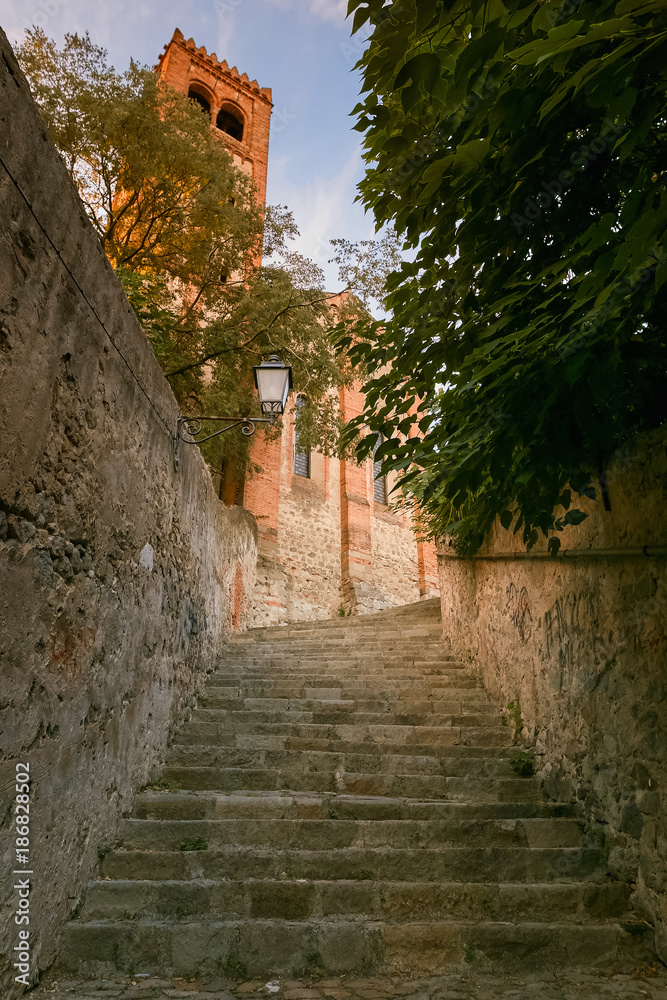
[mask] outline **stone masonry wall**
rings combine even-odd
[[[259,555],[253,621],[256,627],[287,622],[330,618],[340,614],[364,614],[438,595],[435,547],[431,541],[418,543],[409,515],[396,513],[373,499],[372,461],[359,464],[311,452],[309,478],[294,474],[293,399],[287,407],[281,440],[265,441],[259,434],[252,444],[251,458],[263,471],[245,483],[244,504],[257,516],[259,527]],[[341,411],[347,418],[362,410],[363,396],[359,389],[341,389]]]
[[[458,560],[443,546],[439,560],[444,634],[459,654],[477,663],[487,688],[505,706],[512,702],[520,707],[523,739],[536,748],[536,760],[547,794],[558,801],[576,799],[589,826],[589,836],[605,842],[610,874],[627,885],[633,907],[655,926],[658,954],[667,963],[667,573],[665,556],[621,555],[520,559],[482,557],[524,551],[517,539],[498,526],[478,559]],[[611,511],[606,513],[599,503],[587,502],[590,518],[564,535],[562,543],[567,549],[618,550],[666,545],[667,434],[657,433],[616,457],[607,474]]]
[[[340,519],[337,478],[328,498],[314,481],[293,476],[291,488],[285,490],[281,502],[281,522],[280,541],[281,563],[285,566],[288,583],[286,597],[288,621],[325,619],[337,614],[340,603],[341,569],[340,558]]]
[[[56,958],[60,929],[76,907],[101,852],[113,844],[118,818],[130,810],[134,791],[158,773],[170,729],[185,719],[218,655],[225,627],[246,625],[254,586],[256,523],[248,512],[218,502],[199,450],[182,446],[180,468],[174,466],[171,435],[178,406],[89,224],[60,157],[52,145],[7,40],[0,31],[0,521],[0,845],[3,865],[0,934],[0,994],[9,998],[24,992],[11,963],[20,930],[14,919],[19,900],[14,821],[16,764],[30,766],[29,926],[29,983]]]
[[[416,537],[406,516],[383,509],[378,504],[374,504],[371,519],[371,540],[373,579],[377,586],[382,588],[385,600],[384,607],[411,603],[420,600],[419,569]]]

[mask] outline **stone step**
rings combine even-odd
[[[430,622],[439,622],[441,613],[439,597],[427,598],[423,597],[417,601],[364,615],[357,615],[344,618],[339,615],[324,619],[302,621],[266,627],[259,626],[249,630],[249,633],[278,632],[287,628],[296,631],[317,629],[317,630],[340,626],[353,627],[357,625],[367,628],[379,627],[387,623],[391,624],[398,620],[412,622],[426,620]]]
[[[372,632],[378,629],[393,629],[404,625],[408,627],[441,625],[441,610],[439,597],[421,599],[418,601],[369,614],[344,618],[340,616],[312,621],[293,622],[288,624],[252,628],[244,634],[253,637],[260,637],[264,635],[281,634],[319,633],[339,629],[345,629],[349,631],[360,629],[365,632]]]
[[[283,642],[296,643],[306,641],[311,641],[321,644],[336,640],[368,642],[380,640],[389,640],[404,641],[408,639],[433,639],[445,644],[446,640],[443,638],[441,622],[433,620],[421,622],[409,625],[405,622],[397,622],[374,627],[369,623],[359,626],[341,622],[329,625],[327,628],[295,629],[284,627],[273,629],[253,629],[231,636],[225,644],[229,647],[245,646],[249,644],[258,645]]]
[[[177,792],[145,791],[136,798],[134,817],[149,819],[284,818],[381,820],[386,819],[461,821],[496,819],[512,820],[519,818],[573,818],[571,804],[543,802],[492,802],[484,803],[429,801],[408,798],[372,797],[326,793],[259,792],[225,793],[214,791],[183,791]]]
[[[481,697],[460,697],[452,698],[445,689],[432,698],[419,700],[406,697],[394,703],[384,697],[376,701],[383,706],[382,713],[391,714],[393,704],[400,704],[402,709],[406,704],[412,707],[416,705],[432,705],[437,714],[445,716],[466,716],[483,714],[497,723],[504,724],[496,706],[489,703]],[[369,702],[354,698],[330,699],[328,703],[324,698],[300,698],[296,696],[286,696],[282,693],[272,694],[268,692],[245,695],[239,692],[235,693],[229,688],[215,688],[212,695],[207,692],[199,701],[200,707],[225,708],[230,711],[246,709],[250,707],[247,703],[250,698],[255,703],[258,698],[287,703],[288,709],[294,707],[295,703],[305,700],[327,705],[334,701],[361,705],[363,710],[367,712]],[[217,692],[232,692],[228,694],[221,694]]]
[[[381,922],[253,920],[184,922],[133,921],[73,923],[68,924],[61,955],[62,964],[90,976],[107,977],[116,970],[178,976],[185,979],[207,974],[232,975],[236,978],[298,976],[325,971],[333,973],[423,975],[461,966],[517,971],[583,966],[608,970],[652,960],[652,944],[649,929],[636,924],[625,928],[617,924],[540,922],[450,921],[397,923]]]
[[[346,753],[342,750],[333,752],[314,749],[291,749],[224,747],[197,744],[191,745],[174,743],[167,753],[167,764],[171,767],[212,767],[260,769],[275,769],[287,774],[318,771],[336,774],[344,772],[382,774],[437,775],[452,777],[504,778],[510,779],[515,777],[506,758],[483,761],[476,757],[468,758],[462,757],[451,759],[426,753],[418,755],[406,752],[395,754],[384,748],[378,748],[376,753]]]
[[[301,698],[282,698],[260,697],[230,698],[208,692],[199,698],[199,706],[203,708],[223,709],[232,712],[242,711],[285,712],[320,712],[372,713],[397,715],[414,714],[421,715],[432,714],[440,716],[441,725],[489,726],[500,723],[500,712],[493,706],[474,706],[471,711],[451,713],[447,712],[444,699],[414,701],[405,699],[392,701],[386,698],[362,700]]]
[[[253,698],[276,698],[284,700],[341,701],[410,701],[414,702],[452,700],[450,678],[445,678],[444,683],[421,685],[411,682],[393,685],[385,684],[372,685],[350,684],[335,685],[318,683],[319,679],[311,677],[304,681],[284,680],[279,679],[254,681],[245,678],[223,684],[214,679],[208,682],[203,693],[205,697],[236,699]],[[472,699],[477,706],[484,705],[487,710],[498,714],[498,708],[486,695],[482,688],[477,688]]]
[[[100,873],[113,879],[168,880],[213,879],[258,879],[380,880],[403,881],[407,875],[415,881],[426,882],[452,881],[470,883],[605,881],[599,870],[600,856],[597,850],[590,848],[471,847],[391,848],[354,847],[314,850],[229,845],[213,849],[164,851],[112,850],[100,863]]]
[[[174,851],[184,849],[183,844],[205,842],[209,849],[238,845],[311,850],[334,850],[351,847],[366,848],[422,848],[457,846],[493,848],[506,846],[568,848],[581,846],[582,835],[579,822],[572,819],[463,820],[403,820],[283,819],[151,820],[133,818],[122,821],[118,835],[118,846],[125,850],[145,850]]]
[[[324,647],[333,642],[358,642],[363,645],[382,644],[389,642],[407,645],[410,641],[422,643],[436,643],[446,648],[448,644],[442,634],[441,624],[424,623],[414,628],[401,629],[398,625],[378,629],[337,627],[324,630],[302,630],[298,632],[283,628],[279,631],[265,630],[251,631],[233,636],[226,642],[226,648],[233,649],[246,647],[250,645],[260,647],[265,645],[280,644],[298,645],[307,643]]]
[[[345,621],[341,619],[337,621],[313,622],[307,627],[292,625],[265,628],[249,629],[244,633],[231,636],[228,641],[228,645],[237,645],[246,642],[268,642],[276,640],[314,638],[320,640],[331,638],[359,636],[368,639],[376,636],[389,637],[396,636],[400,638],[408,634],[416,636],[436,636],[443,642],[441,619],[436,617],[410,622],[397,617],[392,621],[378,622],[355,620]]]
[[[221,650],[221,656],[244,656],[248,650],[252,656],[278,655],[286,651],[291,655],[302,653],[324,656],[333,652],[372,655],[376,653],[382,656],[396,656],[405,653],[411,656],[417,655],[421,652],[452,658],[454,655],[450,647],[434,636],[420,636],[406,639],[394,636],[365,639],[360,636],[331,638],[310,638],[300,639],[292,638],[268,640],[251,644],[236,644]]]
[[[249,650],[247,655],[227,655],[218,661],[222,667],[229,665],[248,669],[268,666],[287,669],[306,669],[313,666],[344,670],[363,664],[374,673],[379,675],[387,671],[395,671],[421,667],[426,671],[447,667],[451,670],[459,670],[468,666],[463,661],[450,654],[435,650],[416,649],[412,646],[402,651],[394,649],[390,652],[379,650],[363,650],[356,644],[348,649],[314,651],[290,649],[276,650],[270,647],[259,653],[254,648]]]
[[[86,974],[148,973],[188,978],[210,972],[230,978],[328,973],[424,974],[461,965],[525,970],[577,965],[627,968],[653,957],[652,932],[628,911],[628,887],[608,878],[605,857],[585,839],[572,803],[547,802],[536,779],[518,777],[512,769],[513,731],[484,690],[476,670],[456,657],[442,638],[438,600],[358,618],[252,631],[228,641],[193,715],[171,742],[160,783],[138,795],[131,818],[122,822],[117,847],[100,860],[100,878],[90,885],[78,919],[68,924],[61,963]]]
[[[494,746],[477,746],[471,742],[459,747],[453,743],[450,727],[400,725],[387,721],[378,725],[339,723],[332,724],[296,721],[271,721],[256,722],[253,718],[238,718],[236,714],[215,710],[197,710],[190,721],[174,737],[173,744],[242,745],[235,742],[238,737],[243,737],[249,747],[253,745],[246,741],[268,737],[285,737],[329,742],[333,751],[343,749],[344,742],[361,746],[360,752],[374,752],[378,749],[391,748],[392,752],[401,752],[417,746],[450,748],[452,755],[509,757],[517,753],[518,748],[506,741]],[[231,743],[220,742],[228,738]]]
[[[79,916],[81,922],[97,921],[223,919],[241,918],[298,920],[342,918],[358,922],[370,920],[407,921],[477,920],[549,922],[563,920],[577,924],[589,921],[609,922],[622,916],[627,906],[629,887],[620,883],[552,883],[532,884],[434,883],[373,881],[269,880],[237,881],[200,879],[187,882],[175,880],[100,880],[89,883],[85,904]]]
[[[220,657],[257,657],[286,654],[291,656],[303,654],[310,656],[318,655],[324,658],[328,656],[366,655],[370,658],[376,655],[383,657],[415,656],[422,652],[428,656],[435,654],[444,659],[459,658],[448,644],[434,636],[424,636],[407,639],[394,636],[365,639],[361,636],[328,638],[324,640],[313,638],[298,639],[289,638],[221,647]]]
[[[487,706],[498,714],[498,708],[488,697],[481,687],[472,692],[462,689],[454,695],[448,681],[421,685],[414,681],[383,682],[380,687],[358,682],[337,686],[325,684],[315,687],[312,682],[319,679],[297,680],[287,680],[268,678],[253,680],[225,677],[225,683],[213,676],[205,688],[205,697],[245,698],[250,697],[301,698],[324,700],[352,700],[367,699],[371,693],[374,698],[410,700],[442,700],[451,702],[465,698],[468,703]]]
[[[512,742],[510,728],[501,724],[484,726],[452,725],[453,717],[465,723],[467,716],[456,717],[441,715],[434,711],[415,713],[407,711],[398,715],[388,712],[373,712],[332,710],[310,711],[265,711],[245,709],[234,710],[211,708],[198,708],[193,711],[191,718],[192,723],[209,723],[224,727],[240,726],[245,723],[248,731],[258,724],[277,723],[292,723],[354,728],[360,731],[366,730],[372,739],[374,734],[391,733],[396,730],[427,730],[438,731],[444,734],[437,742],[461,743],[466,741],[474,745],[505,746]]]
[[[529,801],[540,793],[533,779],[509,778],[447,777],[440,775],[375,773],[335,772],[328,770],[315,771],[283,770],[275,768],[194,767],[168,766],[162,771],[165,782],[183,789],[232,791],[237,790],[280,790],[334,792],[367,796],[371,795],[466,801]]]
[[[381,678],[364,677],[360,678],[358,672],[356,677],[346,680],[339,675],[328,673],[324,674],[306,670],[301,674],[263,670],[254,676],[239,668],[238,673],[215,673],[210,675],[209,683],[214,686],[238,687],[244,684],[269,685],[284,684],[297,686],[301,689],[316,684],[321,687],[340,687],[354,684],[358,690],[375,692],[385,690],[391,693],[394,687],[399,691],[417,684],[424,684],[424,690],[436,691],[454,688],[462,690],[476,689],[482,697],[487,697],[480,680],[467,672],[459,671],[451,671],[430,675],[426,686],[423,674],[390,678],[384,673]]]
[[[204,724],[192,724],[184,731],[174,737],[170,749],[181,747],[195,747],[224,748],[228,750],[258,750],[313,751],[337,754],[372,755],[376,757],[382,754],[435,757],[441,761],[442,773],[458,776],[473,772],[483,776],[512,777],[510,763],[518,748],[512,747],[496,747],[482,748],[416,743],[398,743],[390,741],[360,742],[347,741],[339,737],[334,739],[271,733],[229,733],[222,729]],[[302,729],[307,727],[284,724],[271,725],[267,723],[273,729]],[[493,755],[497,751],[504,751],[503,757]],[[329,732],[332,727],[319,727],[325,732]]]
[[[277,665],[267,664],[265,660],[250,664],[222,662],[216,665],[215,670],[208,676],[214,684],[217,677],[231,677],[235,686],[241,681],[248,683],[261,681],[300,684],[310,686],[337,687],[344,684],[376,691],[378,685],[384,685],[390,690],[410,685],[433,688],[443,686],[443,682],[456,677],[478,677],[476,672],[456,661],[439,662],[423,666],[416,666],[412,663],[391,665],[380,668],[362,662],[358,664],[347,661],[344,665],[338,663],[319,660],[295,665],[283,662]]]

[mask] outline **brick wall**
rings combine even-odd
[[[240,74],[235,66],[230,68],[225,60],[219,61],[215,53],[208,54],[205,46],[197,47],[192,37],[187,40],[177,28],[159,60],[156,70],[162,79],[175,89],[185,93],[194,86],[211,104],[211,120],[214,127],[219,112],[222,108],[237,109],[243,119],[244,129],[242,139],[238,140],[225,133],[219,133],[238,166],[251,174],[256,187],[258,204],[265,206],[271,108],[272,110],[271,89],[259,87],[256,81],[250,81],[246,73]]]

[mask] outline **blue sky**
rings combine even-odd
[[[274,104],[270,150],[267,200],[271,204],[286,204],[293,212],[301,233],[297,248],[321,264],[331,291],[340,288],[335,267],[326,264],[331,252],[327,242],[335,236],[357,241],[373,236],[373,221],[354,200],[363,169],[360,153],[360,134],[352,130],[353,120],[349,115],[358,100],[360,77],[351,70],[360,53],[360,43],[350,37],[350,22],[345,19],[347,0],[125,0],[22,0],[0,0],[0,24],[14,46],[21,39],[24,29],[35,22],[60,43],[65,32],[89,30],[93,41],[106,47],[117,70],[127,67],[130,57],[152,66],[177,26],[188,36],[262,85],[272,87]]]

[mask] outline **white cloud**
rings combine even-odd
[[[342,25],[345,20],[347,9],[347,0],[309,0],[309,12],[326,20]],[[303,6],[303,0],[272,0],[270,1],[284,9],[294,9]]]
[[[354,203],[357,182],[363,176],[363,163],[358,146],[335,175],[314,177],[309,183],[295,183],[290,180],[291,157],[271,159],[269,201],[274,204],[286,204],[294,215],[300,234],[295,243],[295,249],[318,264],[324,270],[328,289],[333,291],[340,287],[336,266],[327,263],[334,254],[329,242],[332,238],[341,237],[354,241],[371,238],[374,232],[372,220],[365,215],[359,203]]]
[[[324,18],[335,22],[340,22],[344,20],[347,12],[347,0],[311,0],[311,12]]]
[[[236,11],[242,4],[244,0],[214,0],[213,5],[214,10],[217,16],[218,24],[217,53],[222,53],[218,58],[223,59],[229,48],[231,40],[235,32],[236,26]]]

